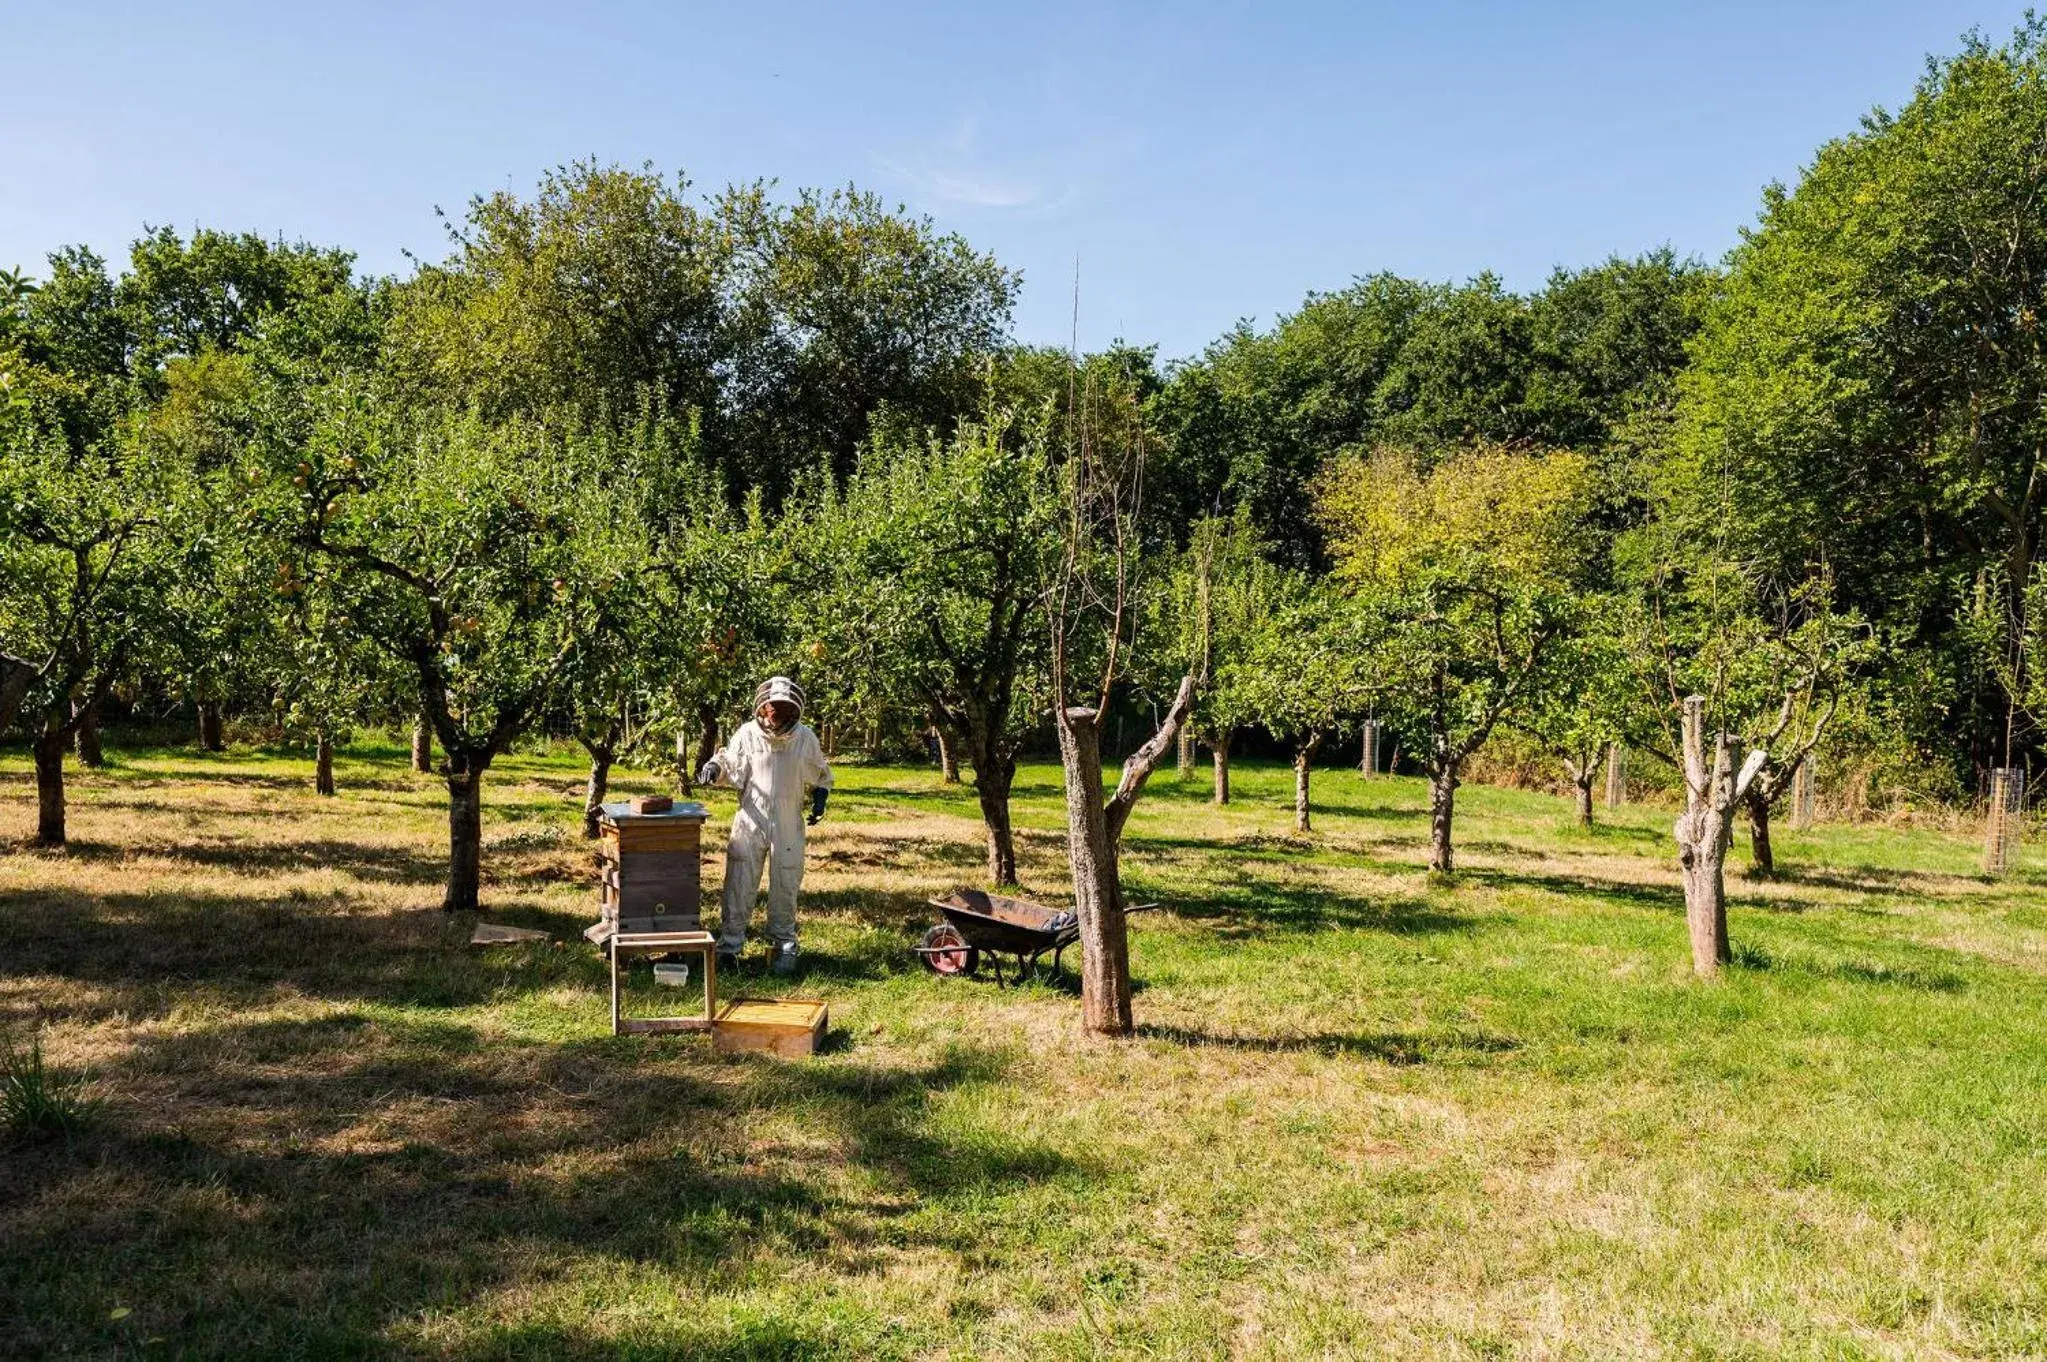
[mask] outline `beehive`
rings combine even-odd
[[[701,803],[682,802],[663,812],[635,814],[627,802],[603,805],[596,861],[600,920],[585,932],[587,939],[602,944],[616,931],[641,932],[695,931],[701,927],[700,853],[702,829],[709,813]]]

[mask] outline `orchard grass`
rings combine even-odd
[[[446,846],[445,791],[393,745],[356,744],[337,759],[338,799],[317,798],[302,755],[113,749],[107,769],[73,776],[70,850],[27,850],[35,809],[26,755],[0,755],[0,1017],[21,1044],[38,1025],[51,1069],[83,1079],[95,1116],[70,1136],[0,1149],[0,1351],[25,1356],[874,1357],[1295,1356],[1794,1357],[2014,1356],[2047,1354],[2047,879],[2039,852],[2011,879],[1983,878],[1972,836],[1870,826],[1779,832],[1779,881],[1730,881],[1736,966],[1716,985],[1691,979],[1666,810],[1634,806],[1581,833],[1564,799],[1467,785],[1459,794],[1457,880],[1430,884],[1423,782],[1318,772],[1315,832],[1293,835],[1290,769],[1239,764],[1230,808],[1161,772],[1131,821],[1125,866],[1134,894],[1169,906],[1133,921],[1139,1036],[1127,1043],[1083,1041],[1070,992],[927,977],[908,950],[931,917],[923,898],[979,876],[984,856],[972,793],[923,770],[845,766],[805,882],[803,976],[772,979],[754,944],[740,986],[831,1000],[828,1053],[807,1063],[713,1056],[701,1038],[611,1038],[600,961],[577,935],[592,915],[588,849],[577,835],[581,767],[570,753],[514,753],[485,784],[484,896],[490,919],[550,929],[564,945],[469,950],[469,920],[438,912]],[[1019,850],[1027,893],[1063,901],[1063,817],[1056,766],[1026,765],[1016,783]],[[640,971],[631,1005],[683,1007]]]

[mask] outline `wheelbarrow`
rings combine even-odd
[[[999,987],[1034,978],[1047,952],[1052,956],[1048,978],[1056,978],[1063,967],[1062,950],[1079,940],[1078,920],[1072,912],[1051,909],[1027,900],[970,889],[956,889],[944,897],[927,900],[945,919],[929,928],[915,950],[926,968],[940,975],[976,976],[985,953]],[[1003,959],[1013,958],[1013,975],[1005,981]],[[1132,905],[1128,912],[1157,908],[1157,904]]]

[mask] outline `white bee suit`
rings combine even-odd
[[[813,729],[799,722],[780,735],[767,730],[755,719],[739,727],[717,759],[717,784],[739,791],[739,806],[732,823],[725,865],[719,950],[736,955],[742,948],[764,867],[769,877],[768,935],[776,946],[796,942],[795,912],[804,869],[806,795],[812,788],[832,788],[833,776]]]

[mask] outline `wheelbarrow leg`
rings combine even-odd
[[[1049,978],[1056,980],[1061,974],[1063,967],[1062,959],[1064,944],[1060,944],[1053,952],[1053,961],[1051,974]]]

